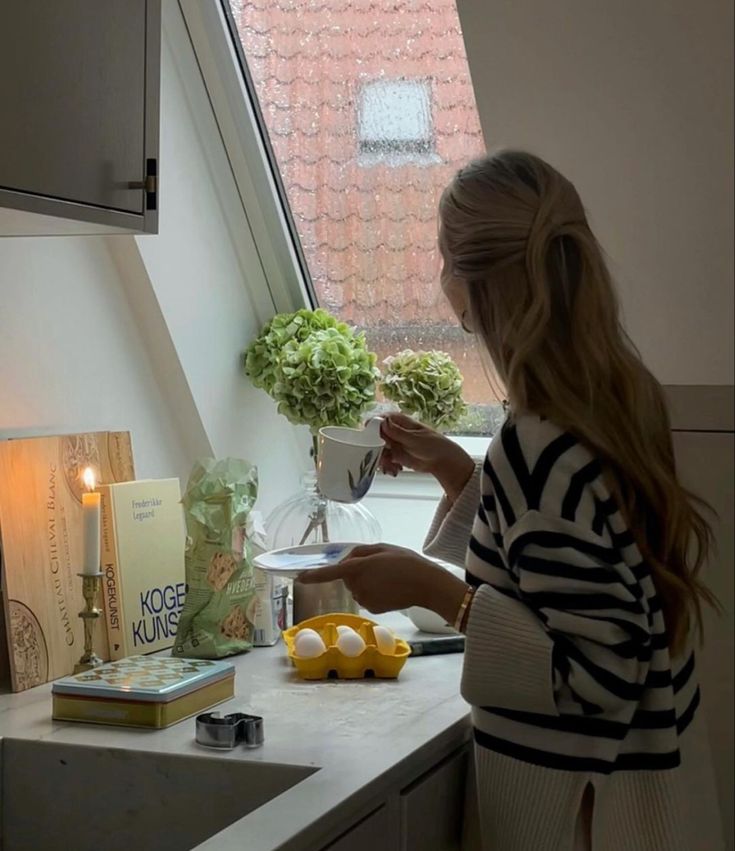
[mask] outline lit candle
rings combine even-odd
[[[83,479],[87,492],[82,494],[83,518],[83,539],[84,545],[83,556],[82,573],[87,575],[100,573],[100,529],[101,507],[101,493],[94,492],[95,484],[95,478],[93,470],[89,467],[84,470]]]

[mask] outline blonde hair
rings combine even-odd
[[[711,548],[711,529],[698,508],[705,504],[684,489],[677,478],[669,422],[662,388],[645,366],[621,324],[617,296],[601,249],[588,224],[582,203],[573,185],[543,160],[526,152],[506,151],[474,161],[459,171],[441,197],[439,243],[448,274],[467,283],[470,325],[486,346],[514,412],[530,412],[545,417],[573,434],[597,455],[642,554],[650,566],[663,609],[671,652],[679,653],[686,644],[693,613],[701,633],[702,601],[717,604],[698,576]]]

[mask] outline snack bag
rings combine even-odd
[[[250,546],[247,533],[249,516],[257,497],[257,468],[242,459],[227,458],[222,460],[204,459],[194,465],[182,500],[187,530],[185,565],[187,589],[172,655],[191,658],[220,658],[249,650],[252,645],[253,622],[256,602]]]

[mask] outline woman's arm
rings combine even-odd
[[[423,551],[426,555],[461,567],[465,566],[467,548],[472,528],[480,502],[481,489],[480,484],[482,465],[478,463],[474,465],[462,489],[452,502],[445,494],[438,505],[423,545]]]
[[[450,502],[454,502],[462,492],[474,468],[474,461],[455,441],[403,414],[390,414],[381,425],[381,435],[387,443],[380,462],[382,471],[395,476],[406,467],[418,472],[428,473],[436,478]]]
[[[619,710],[627,702],[637,702],[643,689],[653,648],[649,623],[651,605],[637,584],[623,580],[627,572],[616,551],[604,545],[599,537],[572,522],[530,511],[503,534],[510,569],[517,586],[517,594],[505,593],[487,584],[476,591],[469,616],[462,690],[464,698],[474,705],[554,715],[562,711],[594,715]]]
[[[405,467],[432,475],[438,482],[444,492],[425,542],[423,551],[430,556],[463,567],[470,533],[480,500],[480,469],[469,455],[454,441],[442,434],[402,414],[390,414],[382,424],[381,433],[387,444],[381,459],[381,470],[395,476]]]
[[[387,545],[358,546],[340,564],[305,573],[300,580],[308,584],[343,579],[359,604],[376,613],[417,605],[434,610],[450,623],[454,623],[467,600],[466,643],[462,690],[465,700],[477,706],[549,715],[563,713],[593,715],[615,713],[638,702],[643,691],[652,651],[651,612],[657,602],[647,600],[637,583],[624,580],[627,569],[619,561],[618,551],[606,546],[598,536],[569,521],[530,510],[502,535],[517,593],[484,583],[468,601],[465,582],[410,550]]]
[[[374,613],[405,609],[415,605],[430,609],[441,615],[449,623],[454,623],[469,586],[449,571],[426,559],[412,550],[387,544],[357,546],[339,564],[304,572],[298,580],[306,585],[342,579],[357,602],[363,607]]]

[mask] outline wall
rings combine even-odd
[[[508,146],[527,148],[545,157],[575,181],[619,281],[628,329],[662,384],[733,384],[733,42],[733,8],[729,0],[650,0],[644,3],[633,0],[560,0],[554,3],[505,0],[457,0],[482,124],[489,147]]]
[[[186,474],[188,462],[174,416],[164,403],[114,263],[101,238],[94,237],[0,238],[0,436],[110,429],[131,429],[138,474],[142,477]]]
[[[275,311],[246,216],[177,3],[169,0],[163,4],[161,151],[162,192],[158,236],[136,238],[136,245],[194,402],[195,410],[217,455],[241,455],[258,463],[261,476],[261,507],[265,512],[297,488],[299,474],[308,464],[308,437],[290,426],[263,392],[252,387],[241,371],[241,355],[245,345]]]
[[[261,475],[261,508],[266,511],[296,488],[300,468],[307,464],[303,438],[276,414],[266,395],[252,388],[241,372],[240,355],[246,342],[273,310],[267,288],[252,277],[263,275],[176,2],[165,1],[162,70],[161,187],[160,236],[0,238],[0,436],[118,428],[131,429],[139,477],[179,475],[185,481],[194,458],[199,454],[238,455],[257,461]]]

